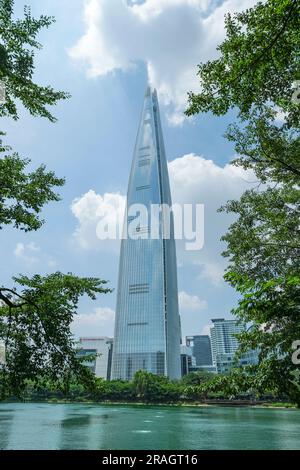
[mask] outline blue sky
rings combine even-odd
[[[180,310],[182,318],[183,335],[206,333],[211,317],[228,317],[237,300],[234,291],[221,280],[226,261],[221,257],[222,246],[219,239],[231,220],[229,216],[215,213],[218,206],[228,199],[238,197],[243,191],[251,186],[252,176],[228,165],[234,154],[234,149],[223,137],[226,127],[234,118],[234,114],[221,118],[205,115],[188,120],[183,117],[187,90],[197,89],[196,64],[216,56],[215,46],[224,38],[223,17],[226,11],[240,10],[252,5],[254,1],[172,0],[147,0],[143,2],[132,2],[104,0],[26,0],[34,15],[47,14],[56,16],[56,23],[41,33],[39,38],[44,47],[36,56],[36,82],[71,92],[71,100],[62,102],[52,110],[59,122],[52,124],[41,118],[33,118],[20,105],[20,119],[16,122],[5,119],[2,127],[7,133],[5,142],[22,156],[31,158],[33,168],[43,162],[59,176],[66,177],[66,185],[60,192],[63,201],[47,205],[43,212],[46,223],[37,233],[26,233],[9,228],[0,231],[1,283],[11,285],[10,277],[19,273],[47,273],[59,270],[85,276],[96,276],[110,281],[110,286],[116,290],[118,269],[118,245],[96,239],[95,232],[97,218],[94,213],[103,209],[108,200],[121,200],[126,193],[133,148],[145,89],[148,79],[158,90],[164,135],[174,202],[205,203],[205,246],[200,252],[186,253],[180,243],[177,248]],[[116,292],[99,297],[96,302],[82,301],[74,329],[75,335],[112,335]],[[18,1],[15,12],[19,17],[22,13],[23,1]]]

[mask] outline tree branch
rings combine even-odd
[[[48,342],[55,350],[58,353],[65,358],[69,363],[69,361],[62,352],[52,341],[50,336],[48,335],[46,326],[39,312],[39,306],[32,301],[14,291],[14,290],[7,288],[0,288],[0,299],[2,299],[10,309],[13,308],[18,308],[27,305],[31,305],[35,308],[40,322],[44,331],[44,333],[45,337]],[[8,298],[1,293],[4,292],[2,291],[11,293],[16,296],[23,300],[25,300],[25,302],[19,304],[15,304],[11,302],[9,298]]]
[[[14,291],[10,289],[6,288],[0,288],[0,299],[4,301],[8,307],[13,308],[18,308],[28,304],[29,302],[26,298],[20,295]],[[4,296],[2,292],[9,292],[24,300],[26,300],[25,302],[17,304],[15,304],[6,296]]]
[[[276,163],[279,163],[291,172],[296,174],[296,175],[300,176],[300,171],[298,170],[294,167],[286,163],[281,159],[277,157],[275,158],[270,156],[264,149],[261,144],[260,148],[266,159]],[[240,144],[243,151],[243,154],[251,159],[257,163],[261,163],[259,164],[265,163],[260,159],[249,153],[244,144]]]
[[[297,4],[298,0],[293,0],[290,8],[287,14],[287,16],[282,26],[268,45],[262,52],[259,56],[252,60],[248,66],[244,68],[244,70],[226,83],[223,87],[221,87],[211,94],[211,98],[223,91],[227,86],[232,84],[239,80],[248,72],[250,68],[259,63],[264,56],[271,50],[276,43],[279,38],[286,28],[293,12]],[[191,93],[191,96],[195,96],[195,94]]]

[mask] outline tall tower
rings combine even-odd
[[[151,236],[150,229],[155,224],[151,212],[151,206],[161,207],[162,204],[172,207],[167,164],[165,152],[156,91],[148,87],[146,91],[140,123],[134,151],[127,196],[127,212],[124,223],[123,239],[121,245],[114,340],[112,371],[112,379],[131,380],[137,370],[144,370],[160,375],[165,375],[173,379],[181,378],[180,347],[181,332],[178,305],[177,270],[173,215],[170,213],[169,237],[163,236],[166,214],[162,210],[156,225],[156,237]],[[148,219],[135,226],[136,236],[127,236],[135,216],[129,212],[137,203],[148,209]]]

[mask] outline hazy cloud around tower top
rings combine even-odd
[[[114,71],[132,69],[140,60],[146,64],[150,83],[157,88],[161,103],[167,107],[167,114],[170,122],[176,126],[184,121],[183,111],[186,107],[187,90],[196,91],[198,86],[196,71],[197,64],[216,57],[216,46],[224,39],[224,15],[228,12],[243,10],[255,4],[256,0],[185,0],[147,0],[143,1],[107,0],[87,0],[84,5],[84,14],[85,31],[68,53],[71,58],[83,64],[87,69],[88,77],[103,76]]]

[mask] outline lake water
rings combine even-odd
[[[0,449],[142,449],[146,450],[177,449],[300,449],[300,410],[210,407],[205,408],[187,407],[178,408],[174,407],[125,405],[56,404],[0,404]]]

